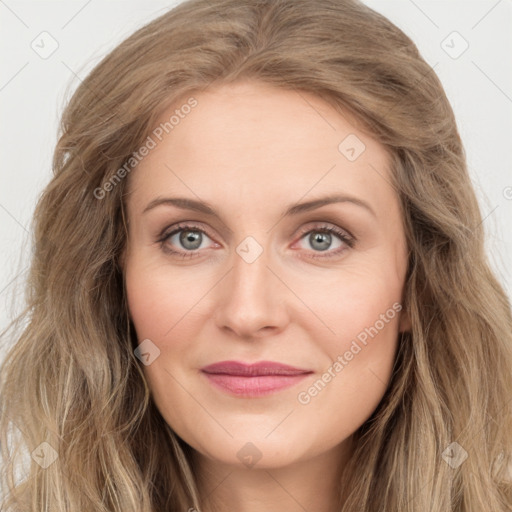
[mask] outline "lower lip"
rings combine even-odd
[[[217,388],[236,396],[245,397],[257,397],[269,395],[293,386],[301,381],[310,374],[308,373],[293,375],[277,375],[255,376],[248,377],[223,374],[213,374],[202,372],[208,379],[211,384]]]

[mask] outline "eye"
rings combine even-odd
[[[164,233],[158,240],[164,252],[185,258],[188,257],[193,257],[201,249],[205,248],[203,244],[206,239],[210,239],[205,230],[197,226],[188,224],[178,224],[172,231]],[[171,246],[177,247],[181,250],[172,250]]]
[[[315,252],[309,257],[318,258],[328,258],[337,256],[354,246],[356,239],[347,232],[335,226],[322,224],[309,229],[303,228],[300,233],[300,241],[304,240],[310,245],[309,249]],[[204,229],[196,225],[188,224],[178,224],[169,232],[163,232],[157,241],[164,252],[182,258],[189,258],[194,257],[203,249],[207,246],[207,239],[211,239]],[[171,248],[176,246],[178,250]],[[332,247],[335,241],[338,242]]]
[[[348,248],[352,248],[355,243],[355,238],[351,235],[337,227],[329,225],[320,225],[306,231],[302,231],[300,240],[304,240],[315,253],[326,253],[324,254],[315,254],[310,256],[314,258],[326,258],[338,256]]]

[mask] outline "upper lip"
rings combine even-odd
[[[221,361],[201,368],[201,371],[212,374],[222,374],[238,376],[256,376],[279,375],[290,376],[302,374],[311,373],[311,370],[303,369],[281,363],[269,361],[261,361],[251,364],[235,361]]]

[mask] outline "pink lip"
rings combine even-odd
[[[236,396],[255,397],[267,395],[292,386],[313,372],[310,370],[302,369],[279,363],[268,361],[263,361],[253,364],[247,364],[235,361],[222,361],[202,368],[201,370],[212,384],[220,389]]]

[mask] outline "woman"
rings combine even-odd
[[[255,511],[270,509],[332,511],[508,511],[512,505],[512,484],[508,470],[512,456],[512,321],[509,301],[485,259],[480,211],[470,181],[453,113],[439,80],[408,37],[386,19],[356,1],[300,1],[188,0],[141,29],[108,55],[80,85],[63,114],[62,133],[55,152],[54,177],[37,204],[26,322],[2,368],[2,449],[5,462],[5,511]],[[28,448],[31,458],[26,479],[7,478],[14,467],[9,449]]]

